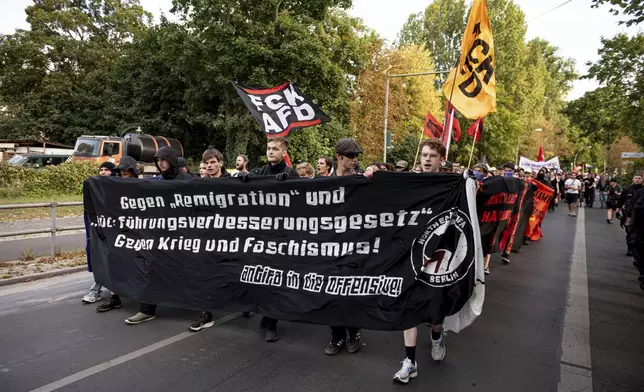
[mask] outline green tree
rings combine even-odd
[[[592,7],[597,8],[601,5],[606,4],[610,4],[611,6],[610,12],[614,15],[619,15],[620,11],[631,18],[627,20],[619,22],[621,24],[625,24],[628,26],[638,24],[644,21],[644,1],[640,0],[592,0]]]
[[[190,100],[207,101],[213,103],[203,112],[213,119],[214,132],[221,135],[226,144],[217,146],[226,152],[228,162],[247,149],[261,150],[265,141],[251,125],[248,112],[230,84],[232,80],[246,85],[273,86],[288,81],[298,82],[303,91],[314,99],[334,120],[335,124],[320,126],[316,131],[318,138],[306,137],[311,131],[295,131],[291,137],[294,159],[299,160],[297,153],[308,150],[307,156],[328,152],[320,140],[334,139],[349,132],[346,126],[348,117],[347,101],[353,84],[368,52],[363,49],[363,43],[369,40],[370,34],[358,19],[348,17],[345,13],[332,7],[346,8],[351,5],[349,1],[309,1],[289,0],[264,2],[221,0],[206,3],[195,0],[175,0],[174,10],[180,13],[186,25],[199,39],[199,60],[203,65],[203,71],[195,72],[195,85],[208,86],[190,95]]]
[[[106,75],[111,65],[118,57],[120,50],[128,45],[147,29],[151,16],[142,9],[137,0],[34,0],[34,4],[26,9],[30,30],[18,30],[13,34],[0,36],[0,105],[5,109],[0,119],[0,128],[7,136],[51,139],[72,144],[77,136],[82,133],[113,132],[105,121],[103,116]]]
[[[583,105],[600,111],[589,115],[594,119],[594,126],[590,126],[585,130],[590,133],[605,131],[609,128],[612,133],[629,135],[636,144],[644,146],[644,92],[644,34],[640,33],[632,37],[622,34],[609,39],[602,39],[602,47],[598,50],[599,60],[593,63],[589,63],[590,67],[586,78],[594,78],[606,87],[585,94],[577,105],[573,104],[570,112],[575,115],[575,108]],[[577,115],[577,121],[583,121]],[[602,108],[601,105],[609,105]]]
[[[423,45],[428,49],[432,56],[436,69],[447,71],[454,67],[460,55],[461,49],[461,42],[466,23],[467,9],[464,0],[434,0],[427,7],[424,12],[410,15],[407,21],[398,34],[398,46],[405,46],[410,44]]]

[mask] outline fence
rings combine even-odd
[[[22,209],[33,208],[45,208],[49,207],[51,210],[51,228],[47,229],[32,230],[13,232],[0,233],[0,238],[36,234],[51,233],[51,255],[56,256],[56,233],[65,231],[82,230],[86,228],[83,226],[72,226],[60,228],[56,227],[56,207],[61,206],[75,206],[82,205],[82,202],[51,202],[49,203],[19,204],[15,205],[0,205],[0,210]]]

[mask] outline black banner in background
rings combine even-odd
[[[517,178],[496,176],[482,180],[482,187],[477,197],[477,207],[479,218],[482,244],[484,255],[495,253],[508,249],[517,224],[526,182]]]
[[[296,83],[286,83],[278,87],[259,89],[251,88],[232,83],[240,97],[259,125],[261,129],[268,137],[281,136],[287,136],[291,130],[321,124],[331,120],[311,99],[303,95]]]
[[[512,251],[517,251],[522,247],[525,233],[534,210],[534,194],[537,188],[538,187],[534,184],[525,181],[525,190],[522,197],[521,209],[518,215],[518,222],[511,238],[511,242],[510,246]]]
[[[235,179],[176,181],[135,180],[109,177],[93,177],[84,182],[84,206],[90,217],[92,263],[96,281],[128,298],[148,303],[200,310],[253,311],[276,319],[334,325],[344,325],[383,330],[402,330],[429,320],[438,324],[446,316],[453,315],[453,331],[465,328],[480,312],[483,300],[483,276],[479,234],[475,211],[475,183],[458,175],[434,174],[378,173],[370,180],[360,176],[278,181],[272,178],[252,178],[247,184]]]

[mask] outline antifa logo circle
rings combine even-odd
[[[445,287],[456,283],[466,277],[475,260],[474,242],[472,225],[468,215],[457,208],[443,212],[432,218],[427,224],[423,233],[412,243],[411,260],[412,267],[417,280],[433,287]]]

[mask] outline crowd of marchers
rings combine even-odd
[[[556,194],[549,209],[554,210],[562,201],[568,204],[569,216],[576,216],[577,208],[583,202],[591,208],[597,191],[602,206],[608,209],[608,222],[612,223],[613,216],[626,217],[623,225],[627,228],[628,253],[636,258],[635,264],[642,272],[640,255],[644,254],[637,243],[644,244],[644,230],[635,230],[635,202],[640,194],[640,203],[644,203],[644,195],[641,191],[641,176],[635,176],[633,186],[624,192],[612,178],[607,182],[605,177],[596,177],[592,174],[583,175],[572,172],[566,173],[553,169],[542,169],[537,172],[515,167],[514,163],[507,163],[497,169],[481,162],[468,169],[446,160],[446,149],[438,139],[429,139],[421,142],[419,164],[410,169],[407,161],[398,161],[395,166],[387,163],[375,162],[362,170],[358,167],[358,159],[363,150],[353,138],[340,139],[335,146],[335,159],[320,156],[314,169],[312,164],[305,162],[300,163],[294,168],[287,164],[288,140],[281,137],[267,139],[266,156],[268,163],[264,166],[248,170],[248,157],[239,154],[235,162],[236,171],[232,174],[226,170],[222,153],[214,147],[203,152],[198,175],[190,173],[185,159],[177,156],[175,150],[169,147],[160,148],[154,158],[155,163],[160,174],[153,179],[168,181],[187,180],[197,177],[214,179],[236,177],[245,182],[252,176],[274,176],[279,182],[289,178],[305,178],[360,175],[369,178],[377,171],[389,171],[427,173],[459,173],[480,181],[495,176],[515,177],[523,179],[533,178],[554,189]],[[323,349],[326,355],[335,355],[343,351],[353,354],[358,353],[362,344],[361,329],[351,326],[331,325],[330,330],[330,339]],[[416,347],[418,328],[412,328],[404,331],[405,358],[400,369],[393,376],[394,381],[405,384],[418,375],[418,365],[416,359]],[[142,178],[136,161],[130,157],[123,157],[117,166],[108,162],[101,164],[98,175]],[[433,360],[440,362],[445,358],[446,350],[442,320],[427,320],[431,337],[431,353]],[[134,325],[153,320],[156,315],[157,305],[141,303],[138,313],[124,320],[127,325]],[[263,316],[260,323],[266,342],[279,341],[278,320]],[[212,313],[204,310],[189,327],[190,331],[196,332],[215,325]],[[118,293],[112,292],[108,300],[95,309],[101,314],[123,306]],[[94,303],[101,300],[101,285],[95,282],[87,295],[82,298],[83,303]],[[486,255],[485,272],[489,273],[490,255]],[[509,254],[504,253],[501,257],[502,262],[509,263]],[[88,245],[88,265],[91,272],[91,253]],[[243,317],[251,317],[251,312],[245,312]]]

